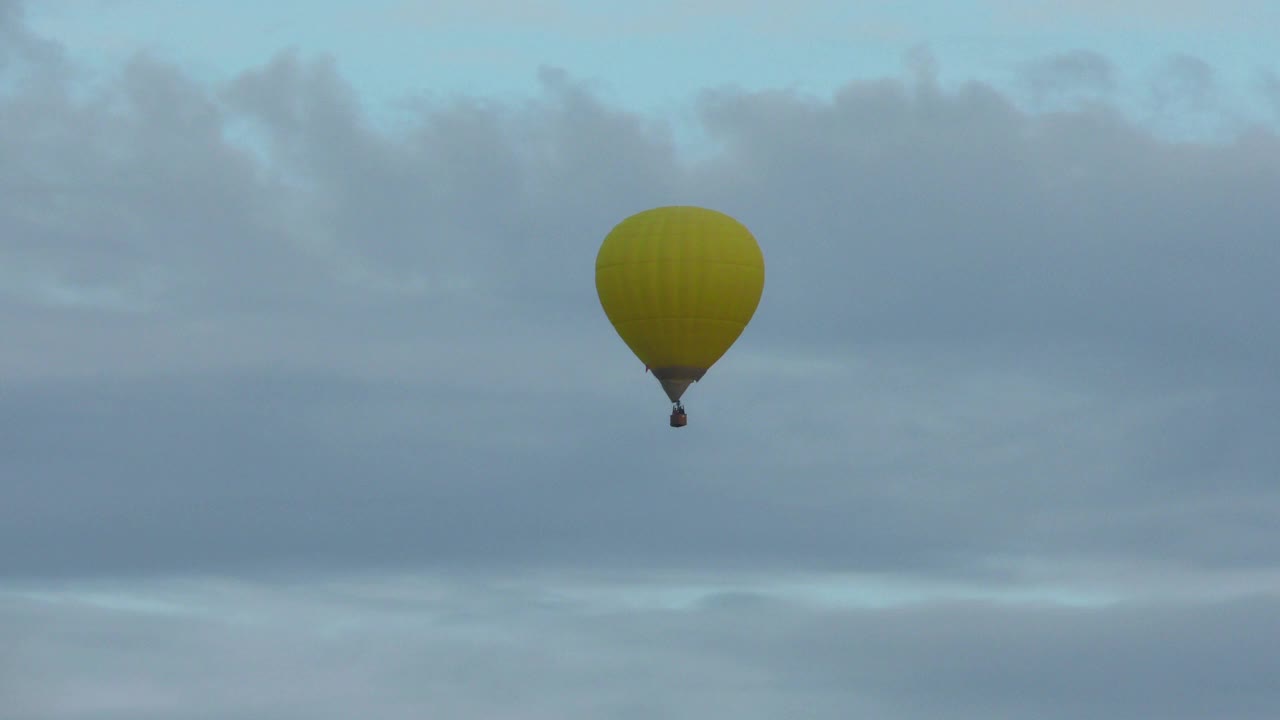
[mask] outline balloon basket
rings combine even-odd
[[[682,412],[673,412],[670,417],[670,427],[684,427],[687,423],[687,415]]]

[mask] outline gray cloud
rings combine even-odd
[[[1079,50],[1041,59],[1027,65],[1023,71],[1023,80],[1036,98],[1041,100],[1058,96],[1084,92],[1093,96],[1106,95],[1116,88],[1115,69],[1107,58],[1093,51]]]
[[[60,47],[55,43],[35,37],[27,28],[25,4],[20,0],[0,0],[0,72],[11,71],[16,66],[29,70],[33,69],[46,76],[57,75],[65,71]],[[0,93],[6,88],[0,81]]]
[[[1107,109],[1030,114],[981,83],[944,91],[927,71],[912,80],[852,82],[831,99],[726,90],[705,92],[695,109],[716,151],[702,159],[683,158],[662,122],[605,103],[563,72],[544,70],[539,94],[521,103],[467,98],[415,104],[413,122],[394,130],[375,124],[331,61],[286,54],[212,89],[159,60],[139,57],[107,84],[84,93],[69,74],[57,85],[22,85],[5,97],[6,183],[4,318],[13,333],[0,412],[12,428],[3,462],[17,501],[6,505],[4,571],[19,575],[304,564],[615,563],[930,568],[938,572],[979,572],[994,559],[1065,555],[1154,557],[1205,566],[1272,563],[1273,368],[1280,331],[1270,307],[1280,143],[1267,131],[1216,144],[1171,144]],[[770,269],[764,304],[741,344],[691,397],[696,429],[672,437],[647,379],[602,318],[592,289],[591,264],[601,236],[626,213],[665,202],[708,203],[741,217],[762,239]]]
[[[1212,107],[1216,84],[1214,68],[1202,59],[1180,53],[1167,59],[1159,71],[1152,85],[1152,102],[1158,110],[1192,111],[1203,111]]]
[[[1270,104],[1274,111],[1275,117],[1280,118],[1280,75],[1269,69],[1264,69],[1260,74],[1260,78],[1259,85],[1264,97]]]
[[[16,28],[22,27],[24,7],[18,0],[0,0],[0,30],[9,32]]]
[[[355,711],[389,718],[502,716],[541,717],[770,717],[801,712],[809,717],[836,718],[857,710],[901,718],[1124,718],[1148,714],[1174,718],[1266,718],[1278,699],[1272,678],[1278,669],[1270,640],[1280,628],[1276,596],[1244,596],[1212,603],[1170,602],[1074,607],[1040,603],[997,603],[948,599],[889,607],[807,602],[776,594],[694,591],[683,601],[663,600],[642,584],[585,584],[570,578],[513,578],[504,582],[366,577],[357,584],[306,581],[279,585],[191,581],[124,591],[108,585],[0,598],[6,641],[0,657],[12,669],[8,708],[30,718],[108,717],[241,718],[349,717]]]
[[[58,46],[31,35],[12,2],[1,5],[0,182],[0,491],[0,613],[4,704],[34,718],[142,716],[277,717],[408,713],[620,717],[692,714],[931,717],[1263,717],[1275,664],[1257,643],[1275,623],[1277,403],[1274,291],[1280,140],[1269,126],[1220,141],[1171,142],[1101,100],[1086,108],[1028,112],[991,85],[939,86],[937,62],[916,53],[910,78],[852,81],[832,97],[709,89],[690,104],[707,145],[687,154],[663,120],[609,104],[583,80],[546,68],[528,99],[413,99],[393,124],[378,122],[332,60],[288,53],[212,87],[158,58],[140,56],[96,84],[76,73]],[[674,201],[710,205],[738,216],[759,235],[769,267],[764,303],[741,342],[690,394],[691,427],[671,432],[660,392],[602,317],[591,278],[602,236],[627,213]],[[1013,608],[944,600],[879,608],[811,608],[764,585],[727,590],[675,611],[550,602],[541,593],[569,592],[581,576],[795,574],[982,586],[988,594],[1049,593],[1055,599]],[[468,589],[399,588],[392,595],[445,592],[449,600],[398,614],[375,602],[302,600],[278,584],[294,574],[347,578],[377,571],[441,574]],[[1032,63],[1028,76],[1047,90],[1107,87],[1114,71],[1105,57],[1067,54]],[[129,577],[130,602],[166,603],[166,612],[85,608],[85,583]],[[150,577],[268,577],[204,616],[220,585],[174,590]],[[1179,101],[1213,112],[1213,80],[1186,63],[1170,69]],[[324,693],[257,686],[236,704],[224,690],[262,676],[306,683]],[[1063,604],[1100,586],[1118,605]],[[679,585],[607,587],[614,599]]]

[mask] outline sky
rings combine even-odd
[[[1280,705],[1280,444],[1280,321],[1274,311],[1280,228],[1280,6],[1260,1],[788,2],[585,3],[94,0],[0,0],[0,698],[0,717],[25,720],[422,718],[590,718],[1271,719]],[[594,257],[605,234],[629,213],[671,203],[716,207],[753,231],[768,264],[761,307],[738,342],[684,398],[690,425],[671,430],[665,395],[608,324],[594,290]]]

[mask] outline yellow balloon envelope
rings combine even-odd
[[[671,206],[649,209],[622,220],[604,239],[596,259],[596,286],[603,310],[621,338],[660,382],[671,401],[676,404],[690,384],[699,380],[739,337],[757,309],[763,290],[765,270],[762,252],[751,232],[734,218],[713,210],[689,206]]]

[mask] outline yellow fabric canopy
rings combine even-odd
[[[689,206],[669,206],[646,210],[622,220],[604,239],[596,259],[596,285],[602,308],[622,339],[662,384],[671,400],[676,403],[690,383],[697,381],[738,339],[757,308],[763,291],[765,268],[761,248],[746,227],[732,217],[713,210]]]

